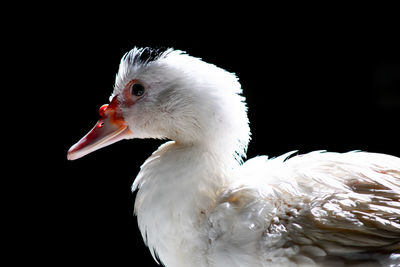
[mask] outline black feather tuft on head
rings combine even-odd
[[[138,49],[136,48],[126,55],[126,59],[130,64],[139,65],[145,65],[155,61],[160,58],[165,57],[172,49],[164,47],[160,47],[156,48],[144,47],[146,48],[140,48]]]

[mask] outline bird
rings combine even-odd
[[[141,234],[155,261],[165,266],[381,266],[400,266],[400,158],[385,154],[359,151],[339,152],[315,151],[303,154],[292,151],[277,157],[259,156],[246,160],[246,152],[251,136],[246,103],[238,77],[233,73],[180,50],[169,48],[135,47],[122,56],[109,103],[99,108],[100,119],[88,133],[68,150],[67,159],[75,160],[120,140],[152,138],[166,140],[143,164],[132,185],[132,191],[137,191],[134,208]]]

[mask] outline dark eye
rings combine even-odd
[[[138,96],[142,96],[144,94],[145,90],[144,86],[138,83],[136,83],[132,85],[131,90],[131,94],[140,97]]]

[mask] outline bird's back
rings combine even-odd
[[[392,156],[362,152],[336,153],[315,152],[286,159],[290,153],[275,159],[260,157],[249,160],[238,169],[239,178],[224,192],[209,216],[209,226],[210,260],[220,266],[270,266],[278,265],[287,266],[320,265],[324,266],[342,264],[346,266],[350,264],[367,264],[388,266],[392,264],[400,264],[400,159]]]

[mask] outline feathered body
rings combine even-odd
[[[319,151],[303,155],[294,156],[294,152],[272,159],[262,155],[242,163],[250,137],[246,108],[239,83],[235,75],[199,59],[171,49],[163,51],[135,48],[123,57],[113,93],[118,99],[123,116],[135,138],[167,138],[173,140],[161,146],[142,166],[132,188],[138,190],[135,207],[141,233],[152,254],[167,266],[296,266],[364,264],[400,265],[400,159],[389,155],[362,152],[334,153]],[[125,88],[133,80],[141,81],[146,86],[146,95],[133,104],[127,104]]]
[[[166,266],[309,266],[319,264],[382,263],[400,263],[400,241],[400,184],[399,159],[386,155],[360,152],[338,153],[316,152],[291,158],[285,161],[287,155],[269,160],[265,157],[254,158],[231,170],[227,170],[221,175],[216,158],[204,151],[194,151],[171,142],[158,150],[143,166],[134,184],[134,189],[140,188],[136,201],[136,211],[143,236],[151,250],[156,253]]]

